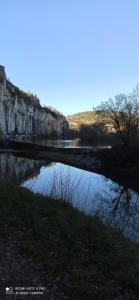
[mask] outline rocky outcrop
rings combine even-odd
[[[39,136],[37,135],[44,136],[48,136],[52,135],[60,137],[67,135],[68,131],[68,123],[65,118],[61,113],[52,110],[47,107],[42,107],[37,97],[30,93],[26,93],[22,91],[14,85],[8,80],[6,79],[5,68],[2,66],[0,66],[0,132],[8,134],[21,134]]]

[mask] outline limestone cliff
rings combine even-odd
[[[6,79],[5,68],[2,66],[0,66],[0,129],[2,133],[11,134],[20,134],[40,136],[48,136],[52,134],[56,136],[61,137],[65,136],[68,132],[68,123],[63,115],[50,109],[46,107],[41,107],[40,103],[38,98],[29,93],[26,93],[22,91],[14,85],[8,80]]]

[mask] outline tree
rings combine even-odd
[[[103,137],[105,136],[107,132],[106,128],[103,123],[97,122],[98,123],[90,124],[81,124],[80,129],[78,135],[81,139],[82,140],[90,142],[94,142],[98,141]]]
[[[100,114],[102,121],[108,125],[106,126],[110,126],[112,130],[116,132],[120,137],[121,140],[124,145],[124,146],[128,147],[132,140],[138,135],[139,123],[139,85],[137,85],[133,92],[128,95],[126,94],[119,94],[113,99],[110,98],[108,101],[102,102],[99,106],[95,108],[95,111]]]

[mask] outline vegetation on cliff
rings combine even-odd
[[[8,79],[7,82],[7,87],[11,94],[19,96],[21,98],[23,98],[26,104],[36,106],[41,109],[53,115],[53,117],[57,118],[58,117],[63,117],[64,119],[64,115],[56,109],[51,106],[41,106],[38,96],[33,94],[33,93],[29,91],[30,92],[25,92],[20,89],[16,86],[12,84]]]
[[[25,92],[20,89],[16,86],[12,84],[8,79],[6,82],[6,86],[8,90],[9,90],[12,95],[16,96],[16,95],[20,97],[21,98],[23,98],[25,102],[29,105],[35,105],[40,106],[40,103],[38,98],[37,95],[32,94],[34,93],[29,92]]]

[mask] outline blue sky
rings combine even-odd
[[[55,107],[67,115],[73,113],[90,110],[102,101],[120,92],[129,92],[139,81],[139,0],[129,0],[49,0],[0,0],[0,64],[5,66],[7,75],[13,83],[26,91],[30,91],[37,94],[40,99],[41,104]]]

